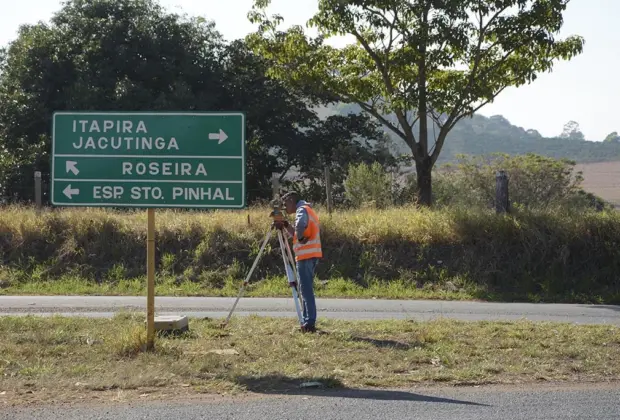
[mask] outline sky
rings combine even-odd
[[[559,37],[577,34],[586,38],[583,53],[569,61],[556,62],[552,73],[542,73],[534,83],[517,88],[510,88],[501,93],[494,102],[481,109],[478,113],[488,116],[501,114],[515,125],[528,129],[535,129],[546,137],[559,135],[567,122],[573,120],[578,123],[587,140],[599,141],[612,131],[620,131],[620,120],[615,106],[620,98],[620,32],[614,29],[620,16],[620,0],[571,0],[564,15],[564,25]],[[247,13],[251,8],[254,0],[159,0],[160,4],[173,12],[199,16],[215,21],[217,29],[229,40],[243,37],[256,29],[247,19]],[[16,37],[18,27],[22,24],[48,20],[61,6],[61,0],[0,0],[1,11],[0,18],[0,45],[6,45]],[[273,0],[269,12],[281,14],[284,19],[283,25],[305,25],[307,21],[317,10],[317,0]]]

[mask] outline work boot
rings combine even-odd
[[[313,325],[302,325],[301,328],[301,332],[304,333],[315,333],[316,331],[316,327]]]

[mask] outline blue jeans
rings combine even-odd
[[[318,263],[318,258],[311,258],[308,259],[297,261],[296,266],[300,281],[300,290],[303,300],[303,317],[304,325],[315,326],[316,318],[316,306],[313,288],[313,283],[314,271]]]

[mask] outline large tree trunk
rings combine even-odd
[[[417,185],[418,189],[418,204],[429,207],[432,205],[432,163],[430,157],[427,157],[419,161],[416,161]]]
[[[427,117],[428,105],[427,101],[426,42],[421,42],[419,48],[418,76],[419,96],[418,111],[419,123],[419,140],[418,155],[416,159],[417,184],[418,188],[418,203],[423,206],[430,207],[432,203],[432,193],[431,172],[433,164],[432,159],[428,152],[428,134]],[[428,16],[430,8],[430,4],[425,4],[422,12],[421,19],[422,24],[420,29],[422,38],[427,40],[428,32]]]

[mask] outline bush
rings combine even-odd
[[[385,208],[393,202],[391,174],[387,173],[379,163],[376,162],[371,165],[364,163],[349,166],[348,174],[344,182],[345,188],[345,198],[355,207],[364,207]]]
[[[509,195],[512,207],[533,210],[546,210],[561,208],[581,211],[589,207],[601,208],[604,204],[602,200],[583,191],[580,185],[583,180],[582,174],[574,170],[575,162],[563,159],[559,160],[532,154],[513,156],[502,154],[495,154],[485,157],[478,157],[459,156],[457,164],[447,164],[437,170],[434,175],[433,187],[436,204],[441,205],[473,206],[487,208],[493,208],[495,199],[495,174],[500,170],[505,170],[509,178]]]

